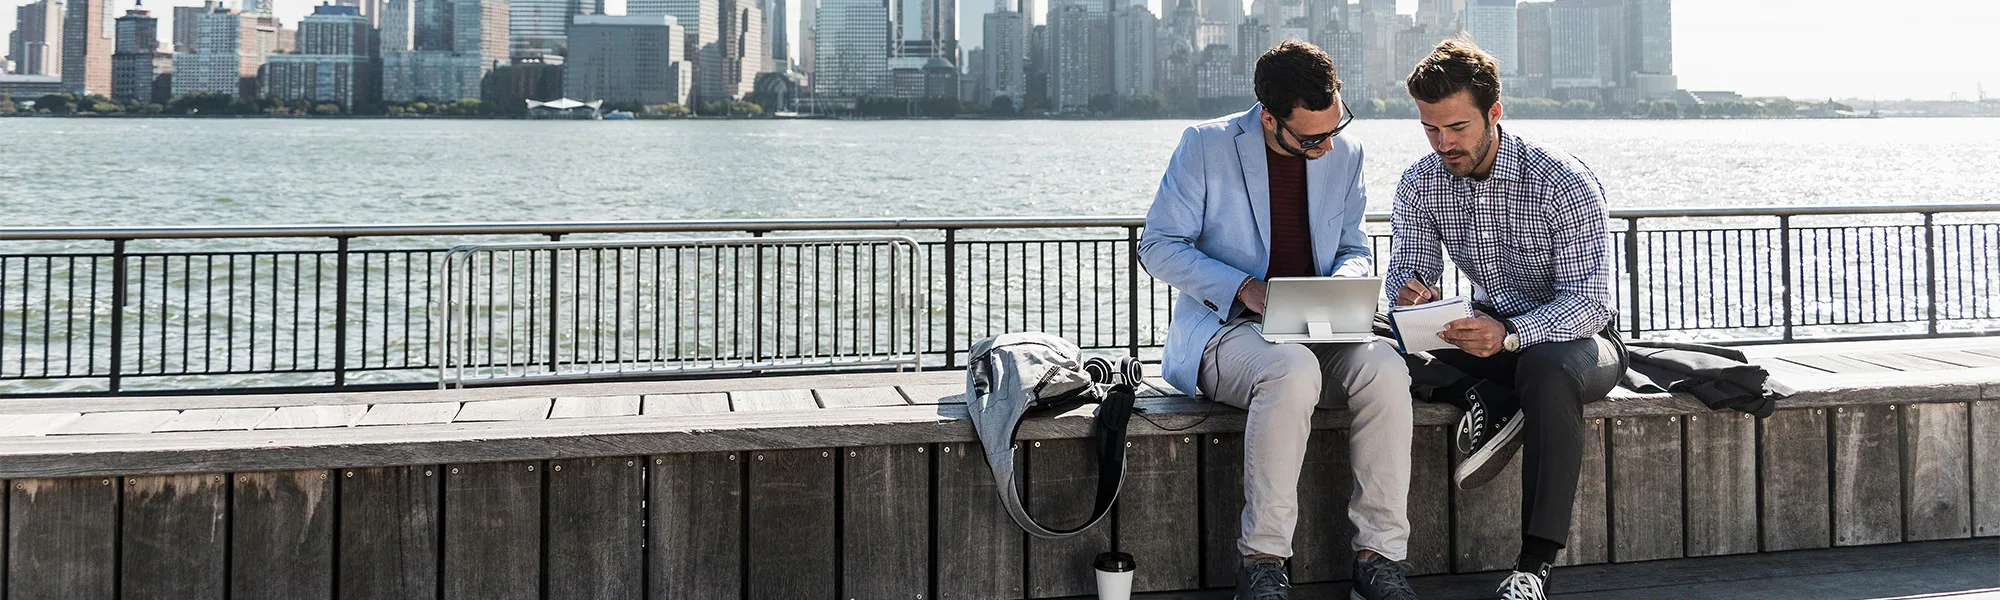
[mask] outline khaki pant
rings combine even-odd
[[[1248,411],[1244,441],[1244,506],[1239,550],[1245,555],[1260,554],[1291,557],[1293,533],[1298,521],[1298,484],[1311,428],[1311,414],[1317,407],[1345,405],[1353,416],[1349,450],[1354,473],[1354,485],[1347,512],[1357,530],[1353,549],[1368,549],[1394,560],[1406,560],[1409,529],[1407,510],[1413,430],[1413,405],[1408,371],[1402,356],[1389,344],[1379,341],[1363,344],[1276,344],[1265,341],[1249,319],[1235,319],[1211,340],[1203,352],[1198,385],[1206,397]]]

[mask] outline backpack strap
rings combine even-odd
[[[1127,426],[1135,398],[1134,390],[1130,385],[1121,384],[1110,387],[1094,419],[1093,436],[1099,468],[1097,492],[1090,517],[1074,528],[1059,530],[1047,528],[1026,512],[1020,498],[1017,481],[1013,474],[1013,445],[987,449],[987,459],[993,473],[1003,504],[1016,523],[1030,534],[1042,539],[1058,539],[1074,536],[1090,528],[1109,514],[1117,499],[1125,472],[1125,459]]]

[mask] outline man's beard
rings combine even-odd
[[[1489,127],[1484,134],[1479,145],[1475,148],[1475,152],[1471,154],[1472,160],[1463,167],[1463,173],[1453,168],[1451,162],[1446,161],[1444,164],[1448,172],[1457,177],[1468,178],[1474,174],[1492,148],[1493,136]],[[1441,158],[1448,158],[1454,156],[1464,156],[1463,154],[1453,153],[1438,153]]]

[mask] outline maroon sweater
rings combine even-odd
[[[1266,278],[1316,276],[1307,199],[1306,160],[1273,151],[1267,144],[1266,148],[1270,194],[1270,251]]]

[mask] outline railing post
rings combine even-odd
[[[1139,343],[1138,311],[1140,306],[1138,284],[1138,272],[1140,268],[1139,255],[1139,227],[1128,227],[1128,275],[1127,279],[1128,297],[1128,355],[1137,358]]]
[[[120,391],[123,373],[124,317],[124,310],[127,300],[128,271],[126,261],[127,240],[119,239],[113,241],[113,303],[108,383],[108,393],[114,395]]]
[[[335,329],[334,388],[344,387],[346,376],[347,354],[348,343],[347,334],[350,237],[337,237],[335,311]]]
[[[1641,323],[1641,288],[1639,265],[1639,230],[1637,217],[1627,218],[1627,225],[1625,249],[1630,303],[1630,313],[1629,337],[1634,340],[1639,340]]]
[[[1781,277],[1778,287],[1782,292],[1783,322],[1783,341],[1792,341],[1794,338],[1793,297],[1791,286],[1793,267],[1791,247],[1790,215],[1780,215],[1779,237],[1780,241]]]
[[[756,299],[752,302],[753,310],[753,348],[750,362],[755,363],[762,358],[762,350],[765,300],[764,295],[764,262],[765,246],[760,243],[755,246],[756,251],[755,260],[755,276],[753,282],[753,288]],[[754,238],[764,238],[764,231],[753,230],[748,232]]]
[[[944,232],[944,244],[945,256],[943,270],[946,279],[945,286],[945,323],[944,342],[945,368],[952,368],[956,366],[955,349],[957,295],[956,278],[956,229],[946,228]]]
[[[1927,305],[1928,334],[1935,335],[1939,333],[1938,301],[1937,287],[1938,281],[1936,258],[1936,249],[1934,221],[1935,213],[1925,212],[1924,217],[1926,267],[1925,274]]]

